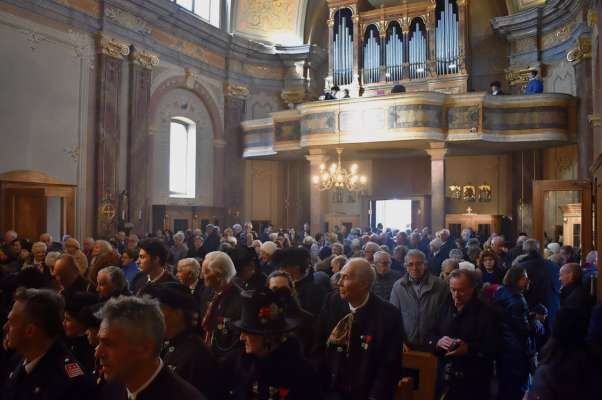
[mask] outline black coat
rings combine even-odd
[[[324,383],[326,391],[338,393],[351,400],[391,400],[401,375],[402,339],[402,323],[399,311],[392,305],[380,299],[375,295],[371,295],[366,305],[356,311],[352,327],[349,354],[341,347],[327,344],[328,337],[339,321],[350,313],[349,304],[340,298],[338,291],[333,291],[328,296],[319,317],[317,344],[314,353],[320,369],[320,376],[326,379]],[[365,344],[367,336],[369,343]]]
[[[140,271],[136,275],[133,280],[132,283],[131,291],[134,295],[139,296],[146,285],[151,284],[148,280],[148,273]],[[166,269],[162,276],[154,283],[161,283],[165,282],[176,281],[172,274]]]
[[[86,336],[78,336],[76,337],[65,337],[64,342],[69,351],[71,352],[77,361],[84,369],[86,373],[91,374],[95,367],[94,348],[89,343]]]
[[[240,280],[240,285],[243,290],[257,290],[266,287],[267,277],[263,273],[257,270],[248,280],[244,281]]]
[[[303,309],[315,316],[319,314],[322,308],[327,292],[325,288],[314,281],[314,276],[313,271],[310,270],[306,276],[295,283],[295,287],[299,301]]]
[[[270,399],[277,400],[281,399],[292,400],[317,400],[321,399],[318,379],[308,362],[302,357],[299,344],[295,339],[290,338],[265,358],[261,359],[249,354],[242,354],[239,359],[238,366],[235,370],[239,372],[238,384],[233,390],[232,399],[243,400],[266,400]]]
[[[189,383],[194,386],[209,399],[213,399],[216,386],[216,372],[217,364],[212,354],[203,342],[199,333],[192,330],[188,330],[170,340],[165,340],[161,355],[164,363],[170,370]]]
[[[74,293],[81,292],[95,292],[95,288],[94,284],[90,281],[79,275],[74,282],[70,286],[66,288],[61,291],[61,295],[65,298],[71,297]]]
[[[524,294],[530,310],[539,304],[546,304],[546,289],[549,278],[548,274],[546,274],[545,261],[541,256],[536,253],[531,253],[521,261],[519,265],[525,268],[530,282],[528,291]]]
[[[239,337],[241,332],[232,323],[240,319],[242,306],[240,292],[240,288],[234,285],[231,290],[222,297],[217,307],[217,313],[218,325],[214,331],[213,336],[213,342],[211,348],[212,352],[220,363],[231,353],[236,351],[242,347]],[[204,289],[200,316],[202,321],[208,309],[209,304],[213,298],[215,293],[213,289],[209,288]]]
[[[490,383],[493,372],[493,364],[498,343],[498,321],[496,311],[477,298],[476,294],[459,313],[450,296],[449,301],[444,304],[440,311],[436,328],[431,343],[440,359],[440,377],[450,376],[444,385],[447,389],[447,399],[488,399]],[[445,356],[445,351],[436,347],[437,341],[444,336],[456,339],[460,339],[468,344],[468,353],[462,356],[452,357]]]
[[[78,400],[88,398],[93,390],[93,384],[91,379],[64,346],[60,341],[56,341],[29,374],[26,372],[22,360],[10,375],[1,392],[3,400],[18,400],[36,399],[53,400]]]
[[[217,233],[213,233],[209,235],[208,235],[204,242],[202,247],[202,251],[206,254],[210,252],[218,250],[220,243],[220,239]]]
[[[136,400],[163,400],[167,399],[182,400],[205,400],[206,398],[193,386],[172,372],[169,368],[164,366],[152,382],[136,396]],[[121,396],[116,396],[109,398],[100,400],[125,400],[128,398],[126,390],[123,390]]]
[[[574,283],[568,286],[562,288],[560,292],[560,306],[564,308],[572,308],[581,310],[583,313],[589,317],[593,304],[591,297],[580,283]]]

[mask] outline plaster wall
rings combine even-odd
[[[0,52],[2,59],[0,67],[0,131],[2,142],[0,149],[0,173],[12,170],[37,170],[45,172],[64,183],[78,185],[76,216],[76,232],[68,232],[80,238],[90,231],[88,215],[93,207],[87,192],[93,191],[93,181],[89,180],[86,160],[90,152],[89,146],[93,145],[93,109],[90,105],[94,100],[93,84],[95,63],[93,38],[86,34],[42,24],[0,11]]]

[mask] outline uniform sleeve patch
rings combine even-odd
[[[80,366],[76,363],[65,364],[65,371],[69,378],[75,378],[75,377],[84,375],[84,373]]]

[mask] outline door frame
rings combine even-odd
[[[539,241],[543,249],[544,241],[544,206],[545,192],[556,191],[568,191],[581,192],[582,216],[581,228],[582,232],[581,243],[581,262],[584,263],[587,253],[592,250],[593,242],[593,215],[592,192],[592,185],[590,181],[584,180],[535,180],[533,183],[533,222],[534,238]]]

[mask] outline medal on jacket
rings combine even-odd
[[[369,347],[369,345],[373,340],[373,336],[369,335],[362,335],[361,337],[360,335],[361,346],[363,350],[367,351]]]

